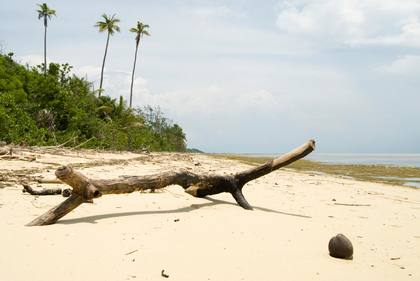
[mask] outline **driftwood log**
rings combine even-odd
[[[246,183],[287,165],[311,153],[315,148],[315,141],[311,140],[306,143],[284,155],[264,164],[231,176],[225,176],[213,174],[196,174],[185,170],[175,171],[169,171],[152,175],[147,175],[123,179],[104,180],[100,179],[90,179],[69,166],[63,166],[57,169],[56,174],[57,178],[62,181],[71,186],[73,190],[70,197],[60,204],[54,207],[44,214],[27,224],[27,226],[37,226],[53,224],[83,203],[92,202],[93,198],[98,198],[106,194],[117,194],[130,193],[150,189],[158,189],[173,185],[179,185],[184,188],[186,192],[195,197],[201,197],[226,192],[230,192],[238,204],[245,209],[252,210],[252,208],[243,196],[242,189]]]

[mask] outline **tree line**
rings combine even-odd
[[[145,147],[155,151],[186,151],[186,136],[180,127],[164,116],[159,107],[153,108],[149,106],[132,109],[132,96],[135,66],[140,38],[144,35],[151,35],[144,29],[150,27],[139,22],[130,31],[136,33],[136,45],[129,105],[128,107],[122,96],[117,100],[101,94],[102,88],[103,73],[110,34],[120,30],[116,24],[120,21],[114,16],[101,15],[104,21],[99,21],[93,26],[99,28],[100,32],[108,31],[107,40],[102,68],[100,87],[97,91],[92,91],[92,83],[69,73],[72,68],[69,64],[47,63],[46,54],[46,40],[48,21],[57,14],[44,3],[37,10],[39,19],[43,19],[44,27],[44,63],[37,66],[22,65],[13,59],[13,53],[3,54],[3,49],[0,41],[0,140],[9,143],[23,143],[29,145],[53,145],[64,144],[75,147],[114,149],[127,150],[139,150]]]
[[[33,66],[22,65],[13,59],[13,53],[4,54],[0,53],[0,141],[17,144],[22,142],[28,145],[45,145],[49,146],[63,144],[74,147],[113,149],[126,150],[140,150],[143,146],[155,151],[186,151],[186,136],[180,127],[164,116],[159,107],[153,108],[149,106],[135,109],[128,107],[122,96],[117,100],[104,95],[98,97],[95,91],[91,91],[92,83],[74,75],[70,75],[71,66],[67,64],[50,63],[47,69],[44,65]]]

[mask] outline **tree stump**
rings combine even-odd
[[[92,202],[93,198],[97,198],[107,194],[118,194],[129,193],[151,189],[158,189],[173,185],[179,185],[189,194],[196,197],[201,197],[226,192],[230,192],[238,204],[245,209],[252,210],[252,208],[243,195],[242,190],[243,186],[250,181],[256,179],[306,156],[315,149],[315,141],[311,140],[306,143],[284,155],[257,167],[241,172],[231,176],[225,176],[213,174],[207,175],[193,173],[185,170],[173,171],[169,171],[152,175],[146,175],[122,179],[102,180],[104,179],[90,179],[79,172],[74,170],[71,166],[63,166],[57,169],[56,174],[57,178],[72,187],[73,190],[70,197],[60,204],[54,207],[44,214],[27,224],[27,226],[37,226],[53,224],[83,203]]]

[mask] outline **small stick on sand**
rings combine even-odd
[[[355,204],[341,203],[334,203],[335,205],[350,206],[372,206],[369,204]]]

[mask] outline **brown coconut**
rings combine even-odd
[[[332,257],[341,258],[347,259],[352,257],[353,255],[353,246],[351,242],[347,237],[342,234],[338,234],[330,239],[328,247],[329,249],[330,254]]]

